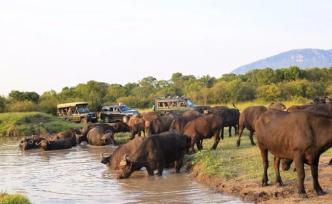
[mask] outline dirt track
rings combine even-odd
[[[332,166],[329,166],[328,163],[331,158],[329,157],[323,157],[320,159],[319,172],[319,180],[322,187],[327,193],[326,195],[322,196],[316,196],[313,190],[310,168],[306,167],[306,173],[305,186],[307,191],[308,197],[307,199],[303,199],[298,197],[296,184],[295,182],[288,182],[287,180],[283,180],[285,185],[282,187],[278,187],[274,185],[274,177],[269,178],[271,184],[267,187],[261,187],[259,182],[246,182],[234,180],[229,180],[227,181],[206,176],[200,174],[200,166],[194,166],[191,174],[194,178],[200,182],[204,183],[214,188],[218,191],[227,194],[239,197],[243,200],[248,202],[271,203],[311,203],[309,204],[318,203],[332,203]]]

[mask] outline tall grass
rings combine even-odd
[[[10,195],[6,193],[0,193],[0,203],[3,204],[31,204],[31,203],[25,196],[17,194]]]
[[[36,134],[51,133],[59,132],[67,129],[76,128],[80,128],[81,126],[80,124],[70,123],[72,122],[65,121],[59,118],[48,114],[37,112],[22,112],[18,113],[0,113],[0,136],[20,136]]]

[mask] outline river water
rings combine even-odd
[[[107,169],[104,165],[100,163],[100,153],[106,151],[110,151],[115,148],[110,146],[104,147],[80,146],[67,150],[61,150],[45,152],[37,150],[31,150],[24,152],[19,150],[17,140],[7,140],[0,140],[0,192],[19,193],[27,195],[33,203],[52,204],[61,204],[74,203],[81,204],[90,203],[94,204],[103,203],[115,203],[119,204],[124,203],[242,203],[239,199],[214,192],[206,186],[199,184],[191,179],[186,173],[175,174],[173,170],[165,170],[163,177],[148,177],[144,170],[133,174],[129,179],[121,180],[115,179],[115,174]]]

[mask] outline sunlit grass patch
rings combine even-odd
[[[10,195],[6,193],[0,193],[0,203],[3,204],[29,204],[31,203],[25,196],[17,194]]]
[[[66,121],[57,117],[48,114],[37,112],[22,112],[18,113],[0,113],[0,136],[23,136],[28,135],[50,133],[54,133],[62,131],[73,128],[82,128],[81,124],[74,123]]]

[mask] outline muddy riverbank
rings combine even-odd
[[[243,202],[266,203],[308,203],[312,204],[321,203],[330,203],[332,199],[332,166],[328,165],[329,161],[332,158],[328,156],[323,156],[320,161],[319,170],[319,180],[322,187],[327,193],[325,196],[317,196],[313,190],[310,167],[306,166],[306,174],[305,185],[307,190],[308,198],[305,199],[299,198],[297,192],[296,179],[293,178],[289,180],[283,179],[285,185],[281,187],[274,186],[274,175],[269,175],[269,186],[265,187],[261,187],[260,183],[260,179],[246,181],[239,176],[232,178],[226,178],[219,175],[208,175],[204,166],[198,163],[193,166],[188,170],[191,177],[200,183],[205,184],[209,186],[216,191],[227,195],[239,197]],[[286,174],[294,174],[296,177],[296,172],[291,171]],[[262,171],[262,168],[258,168],[258,172]]]

